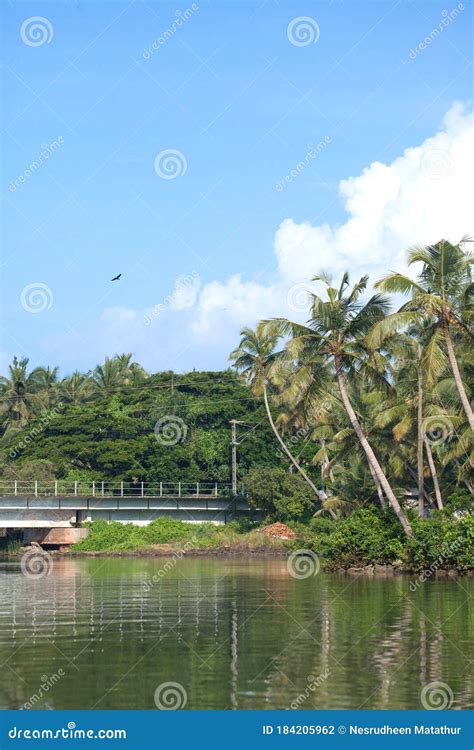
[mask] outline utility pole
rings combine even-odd
[[[253,425],[250,430],[247,430],[244,434],[239,443],[237,440],[237,425],[245,425],[249,423],[233,419],[229,421],[231,428],[231,450],[232,472],[232,493],[234,497],[237,495],[237,445],[240,444],[247,434],[257,428],[260,424]]]
[[[231,449],[232,471],[232,493],[234,497],[237,495],[237,448],[236,429],[238,424],[237,420],[230,420],[231,430]]]

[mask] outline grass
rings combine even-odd
[[[171,519],[160,518],[143,527],[115,522],[97,521],[90,524],[91,531],[88,537],[71,547],[75,551],[135,551],[148,548],[154,545],[169,545],[173,548],[184,548],[188,550],[207,550],[224,548],[239,551],[263,549],[285,550],[284,542],[269,537],[259,532],[257,528],[248,528],[248,524],[244,525],[236,522],[218,526],[210,523],[191,524]]]
[[[9,539],[6,544],[0,547],[0,554],[8,556],[13,555],[17,555],[23,545],[20,539]]]

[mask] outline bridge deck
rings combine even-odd
[[[153,483],[98,482],[34,481],[27,482],[19,481],[0,481],[0,528],[69,526],[86,521],[102,519],[141,524],[150,522],[156,518],[166,516],[184,520],[220,522],[226,519],[229,511],[247,511],[248,507],[243,496],[237,497],[232,494],[230,485],[226,483],[157,482]]]
[[[0,510],[127,510],[150,510],[162,508],[185,509],[193,508],[214,509],[219,509],[234,502],[233,498],[220,496],[196,494],[183,496],[173,495],[119,496],[54,496],[50,495],[40,496],[9,496],[0,494]]]

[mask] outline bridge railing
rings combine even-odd
[[[42,497],[49,496],[72,497],[179,497],[231,497],[232,492],[231,483],[193,482],[169,482],[165,481],[153,482],[90,481],[89,482],[64,480],[0,480],[0,496],[27,496]]]

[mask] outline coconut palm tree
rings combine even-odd
[[[0,417],[4,432],[24,427],[33,415],[38,403],[38,392],[39,386],[37,369],[28,374],[28,358],[24,357],[19,359],[15,356],[9,367],[9,376],[0,376]]]
[[[413,534],[410,525],[365,433],[351,402],[349,387],[352,379],[355,383],[361,378],[368,386],[386,390],[389,386],[385,377],[388,363],[382,353],[373,350],[367,345],[366,337],[371,328],[388,313],[389,305],[388,300],[376,293],[364,305],[360,298],[367,288],[368,277],[364,276],[349,290],[349,275],[345,272],[339,287],[333,287],[330,277],[323,275],[316,276],[313,280],[323,282],[326,288],[326,299],[312,293],[311,317],[307,324],[303,325],[281,318],[266,322],[268,335],[290,337],[287,349],[292,356],[299,356],[306,351],[312,353],[333,367],[334,374],[344,408],[354,431],[365,453],[367,460],[379,482],[388,501],[407,535]]]
[[[85,375],[76,370],[69,377],[65,378],[61,381],[60,388],[61,397],[63,401],[72,405],[77,406],[85,402],[90,398],[93,386],[90,379]]]
[[[275,424],[269,403],[268,388],[271,368],[275,365],[278,356],[275,350],[278,337],[266,334],[261,331],[255,331],[248,327],[241,329],[242,338],[238,347],[230,355],[230,359],[234,362],[234,366],[243,376],[247,384],[252,386],[254,395],[263,398],[268,419],[272,430],[279,444],[294,466],[313,490],[319,500],[324,499],[324,494],[318,489],[293,455],[282,438]]]
[[[418,510],[420,518],[424,516],[425,500],[430,498],[425,487],[425,478],[424,453],[427,458],[435,493],[437,507],[442,510],[443,504],[433,452],[427,431],[431,432],[430,425],[439,426],[443,421],[450,422],[451,418],[440,405],[433,391],[425,386],[426,377],[423,366],[423,347],[418,336],[403,335],[398,338],[396,365],[392,368],[393,390],[386,402],[382,402],[373,417],[374,426],[380,428],[391,427],[394,442],[394,449],[399,450],[403,449],[402,470],[402,478],[407,472],[412,473],[412,465],[415,461],[414,445],[416,448],[416,473],[418,489]],[[394,357],[395,348],[390,345],[390,353]]]
[[[47,407],[52,408],[58,394],[59,386],[58,378],[59,368],[57,367],[52,368],[49,366],[47,367],[39,367],[34,370],[34,374],[40,391],[44,394]]]
[[[474,417],[472,409],[461,374],[455,351],[454,342],[461,337],[467,337],[472,341],[473,336],[470,324],[472,317],[472,303],[474,296],[474,286],[471,279],[472,256],[463,250],[464,239],[457,245],[453,245],[444,239],[436,244],[424,247],[416,247],[408,252],[408,265],[421,262],[422,266],[416,282],[402,273],[391,273],[379,281],[375,286],[385,292],[411,294],[410,300],[401,307],[398,312],[388,316],[378,328],[378,335],[381,340],[387,333],[420,321],[425,321],[429,327],[429,341],[426,347],[426,357],[432,362],[428,374],[438,374],[444,369],[447,355],[461,403],[471,428],[474,432]],[[377,341],[374,337],[371,342],[376,345]]]
[[[106,357],[103,365],[97,365],[91,373],[92,391],[95,395],[102,395],[118,387],[122,384],[122,380],[119,363],[114,359]]]
[[[112,360],[117,363],[119,372],[124,385],[137,384],[143,381],[147,376],[146,371],[136,362],[132,362],[133,353],[124,353],[122,354],[116,354]]]

